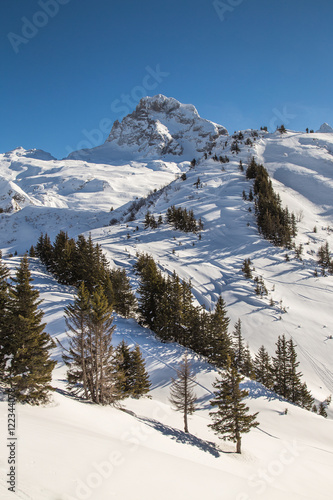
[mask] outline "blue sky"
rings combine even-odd
[[[282,123],[293,130],[303,130],[307,127],[317,129],[325,121],[333,125],[333,32],[332,28],[333,8],[332,0],[311,1],[307,0],[147,0],[140,2],[133,0],[4,0],[0,22],[1,33],[0,116],[1,122],[0,153],[19,146],[44,149],[59,158],[66,156],[71,150],[103,143],[113,122],[133,110],[142,95],[163,94],[196,106],[201,116],[226,126],[230,132],[245,128],[258,128],[265,125],[272,129]]]

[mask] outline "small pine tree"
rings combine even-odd
[[[213,385],[216,391],[214,391],[215,397],[211,402],[212,406],[217,407],[217,411],[209,413],[215,423],[209,425],[214,431],[218,435],[224,440],[230,440],[236,443],[236,452],[241,454],[241,438],[242,434],[247,433],[254,427],[260,425],[256,420],[258,413],[252,415],[248,413],[249,409],[242,400],[248,395],[248,391],[240,389],[240,384],[243,378],[237,371],[236,367],[229,357],[226,370],[220,373],[220,377]]]
[[[252,279],[253,275],[252,274],[251,264],[252,265],[250,258],[246,259],[245,259],[243,263],[242,270],[244,274],[244,276],[248,279]]]
[[[326,404],[325,406],[324,402],[320,402],[318,409],[318,413],[319,415],[325,417],[323,418],[327,418]]]
[[[195,385],[195,378],[190,365],[189,359],[186,351],[182,361],[177,370],[177,379],[172,378],[172,384],[170,390],[170,401],[177,411],[183,412],[184,422],[184,429],[185,433],[188,433],[188,415],[193,414],[196,408],[195,404],[197,399],[193,389]]]
[[[221,367],[225,366],[228,356],[230,356],[232,348],[232,344],[228,330],[230,320],[227,316],[227,311],[225,302],[221,296],[219,296],[214,312],[211,313],[208,327],[206,340],[207,350],[207,354],[210,360],[218,366]]]
[[[130,373],[131,389],[131,393],[136,399],[148,393],[150,389],[151,385],[149,378],[148,372],[146,370],[145,363],[141,352],[138,343],[130,354]]]
[[[273,377],[271,359],[269,355],[264,346],[261,346],[258,351],[257,355],[255,356],[254,363],[254,371],[256,380],[262,384],[269,389],[272,389],[273,385]]]

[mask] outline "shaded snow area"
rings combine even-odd
[[[21,256],[37,239],[42,230],[54,238],[60,229],[67,230],[71,237],[90,232],[94,242],[101,246],[111,266],[124,266],[135,289],[138,284],[133,268],[137,252],[149,252],[166,275],[175,271],[183,279],[191,279],[195,301],[213,310],[220,293],[226,302],[231,330],[239,317],[242,322],[242,332],[253,356],[263,343],[272,356],[278,336],[283,334],[294,340],[303,377],[318,404],[333,393],[333,276],[321,276],[315,253],[326,240],[333,249],[333,135],[326,132],[307,134],[293,132],[269,134],[260,132],[253,146],[245,146],[244,141],[252,136],[250,131],[245,131],[238,156],[229,151],[234,138],[225,135],[206,160],[202,151],[196,151],[197,166],[190,168],[191,157],[139,158],[121,161],[117,155],[108,156],[109,144],[59,162],[38,149],[28,152],[21,148],[0,156],[0,234],[0,244],[6,264],[13,272]],[[217,371],[194,352],[189,352],[197,382],[198,409],[189,419],[190,435],[183,432],[182,415],[172,409],[168,400],[171,380],[185,350],[177,344],[160,342],[151,331],[140,326],[135,321],[115,316],[114,346],[124,339],[132,346],[139,343],[152,384],[151,398],[123,400],[122,408],[100,407],[73,397],[66,391],[66,371],[58,345],[52,355],[58,362],[53,375],[53,385],[56,390],[49,405],[41,407],[17,405],[17,492],[7,491],[7,404],[5,395],[0,403],[0,495],[2,499],[51,500],[156,500],[182,499],[243,500],[279,500],[328,499],[332,497],[333,439],[332,405],[327,419],[288,403],[256,382],[247,379],[241,384],[250,392],[246,402],[252,412],[258,412],[259,427],[242,437],[242,455],[235,454],[235,444],[220,440],[209,428],[212,393]],[[239,168],[239,159],[246,166],[252,156],[265,165],[271,176],[274,188],[298,220],[298,232],[295,243],[303,246],[302,260],[296,258],[294,251],[275,247],[260,236],[255,221],[254,204],[243,199],[242,192],[249,192],[251,185]],[[59,285],[36,259],[30,259],[33,283],[40,292],[48,333],[67,345],[63,308],[73,300],[74,288]],[[177,231],[165,222],[156,229],[143,228],[147,209],[156,217],[164,216],[171,205],[187,207],[204,225],[201,235]],[[255,293],[253,280],[247,280],[241,270],[244,258],[251,258],[255,276],[262,276],[269,294],[261,299]],[[168,119],[178,123],[172,115],[174,103],[166,103],[159,97],[150,116],[160,115],[160,105],[168,108]],[[158,134],[168,137],[166,121],[154,121]],[[216,154],[230,157],[230,162],[222,164],[211,159]],[[193,118],[196,112],[190,107],[182,110],[182,116]],[[141,197],[148,196],[145,202],[137,203]]]

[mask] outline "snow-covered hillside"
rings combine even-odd
[[[14,270],[22,253],[35,243],[41,231],[53,237],[63,228],[73,237],[83,232],[91,233],[94,242],[101,245],[111,265],[125,266],[134,287],[138,284],[132,268],[138,251],[151,253],[164,273],[176,272],[184,279],[191,279],[196,301],[212,309],[221,293],[227,305],[231,330],[238,317],[242,320],[243,333],[253,355],[263,343],[272,355],[278,335],[285,334],[294,339],[304,379],[318,403],[333,393],[333,276],[321,276],[316,256],[319,246],[326,242],[333,248],[333,136],[325,126],[315,135],[289,131],[285,134],[243,131],[239,155],[230,150],[233,141],[224,128],[200,118],[194,107],[163,96],[143,99],[133,113],[114,126],[104,146],[71,154],[69,158],[59,161],[39,150],[25,151],[21,147],[0,156],[0,244],[7,265]],[[145,357],[152,384],[151,399],[124,401],[126,412],[113,408],[101,408],[72,398],[66,393],[65,373],[58,347],[53,354],[59,362],[54,372],[53,384],[57,389],[52,404],[44,408],[19,406],[19,473],[17,497],[36,500],[105,499],[201,498],[240,500],[330,498],[333,485],[330,472],[333,466],[332,407],[327,419],[291,405],[256,383],[246,380],[243,385],[251,392],[247,401],[252,411],[259,411],[259,427],[244,437],[243,454],[235,457],[233,444],[222,442],[208,429],[212,385],[217,372],[197,355],[191,354],[197,376],[198,411],[190,418],[190,436],[183,434],[181,415],[173,411],[168,400],[171,377],[185,349],[177,345],[160,343],[149,330],[139,327],[134,321],[117,317],[114,344],[125,338],[131,344],[139,343]],[[260,236],[256,227],[253,204],[242,197],[243,189],[247,194],[252,186],[238,166],[241,159],[245,168],[252,156],[264,163],[272,178],[274,188],[298,219],[296,246],[303,245],[302,260],[296,258],[294,252],[275,247]],[[72,299],[73,289],[59,285],[35,259],[31,263],[36,288],[40,289],[48,332],[66,344],[63,309]],[[205,224],[200,236],[173,230],[166,222],[156,229],[144,229],[146,211],[163,216],[171,205],[189,208]],[[262,276],[269,292],[267,297],[259,298],[255,293],[253,280],[245,279],[241,269],[244,258],[250,258],[255,268],[254,276]],[[0,490],[3,499],[16,497],[6,492],[7,461],[5,443],[2,439],[0,455]],[[0,403],[1,434],[6,435],[6,404]],[[228,164],[213,160],[214,153],[231,158]],[[132,201],[149,194],[148,198],[133,208]],[[198,161],[194,167],[189,166],[193,156]],[[17,250],[18,257],[10,257]]]

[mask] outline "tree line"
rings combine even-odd
[[[91,293],[82,280],[72,304],[65,308],[65,318],[67,327],[68,349],[63,347],[63,359],[67,367],[67,383],[70,391],[98,404],[107,404],[114,403],[127,396],[140,397],[149,391],[150,383],[141,352],[138,345],[132,351],[124,341],[115,349],[112,345],[112,337],[115,327],[113,323],[113,308],[100,283]],[[46,323],[42,323],[43,311],[39,308],[43,301],[39,299],[39,292],[31,285],[32,280],[27,254],[23,257],[14,277],[10,278],[10,272],[3,263],[0,251],[0,381],[6,388],[10,387],[15,401],[37,405],[49,402],[49,392],[54,390],[51,384],[53,370],[57,362],[50,358],[51,350],[57,345],[45,330]]]
[[[275,355],[271,360],[263,345],[253,360],[249,348],[246,344],[242,332],[242,325],[239,319],[235,324],[231,335],[228,330],[230,321],[224,300],[220,295],[213,311],[206,311],[203,307],[195,306],[190,282],[182,281],[175,272],[170,276],[164,277],[152,257],[147,254],[139,254],[135,269],[139,277],[138,298],[141,322],[153,330],[162,342],[177,342],[203,356],[211,363],[221,369],[226,368],[229,359],[240,374],[256,380],[298,406],[311,410],[314,401],[306,385],[302,380],[302,374],[297,369],[299,364],[293,340],[287,341],[284,335],[278,338]]]
[[[296,219],[293,213],[290,214],[288,208],[283,208],[281,201],[280,196],[274,192],[270,178],[268,173],[264,166],[256,163],[254,156],[246,170],[246,178],[250,180],[254,180],[253,188],[255,201],[255,211],[258,228],[264,238],[270,240],[274,245],[292,248],[292,239],[297,235]]]
[[[30,249],[30,256],[36,255],[46,267],[48,271],[53,274],[59,283],[79,287],[82,282],[89,292],[93,293],[96,288],[101,286],[108,300],[108,304],[113,306],[114,311],[126,317],[131,317],[134,313],[137,306],[135,296],[131,288],[130,283],[125,270],[120,268],[110,269],[106,258],[98,244],[94,244],[90,234],[87,240],[83,235],[79,235],[76,241],[72,238],[69,238],[67,232],[60,231],[56,237],[53,245],[47,234],[41,234],[37,242],[36,246]]]

